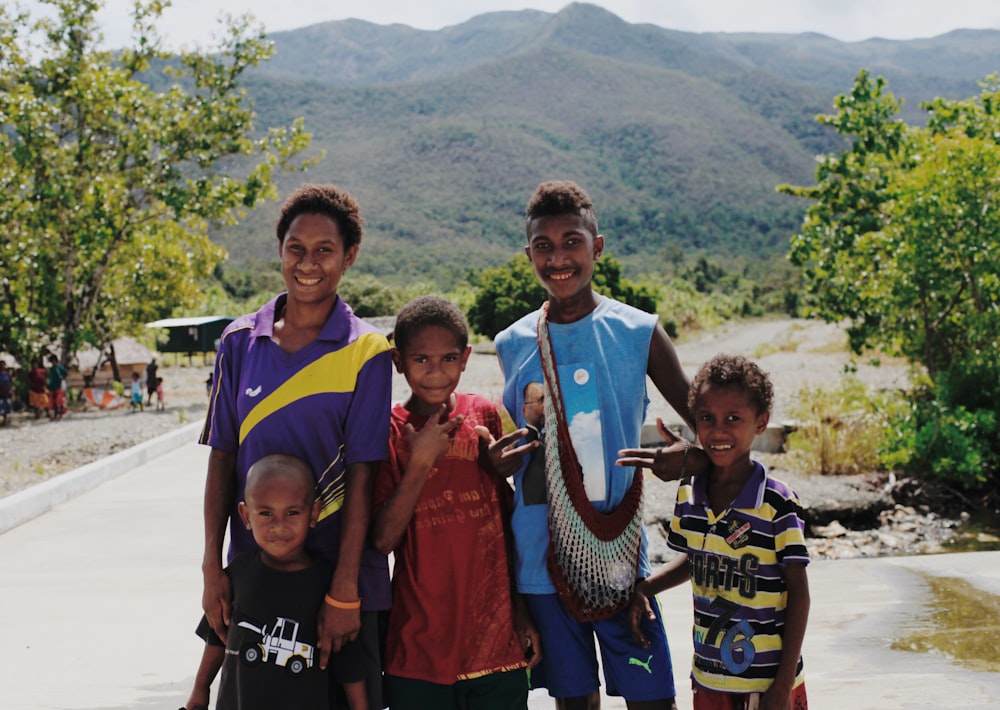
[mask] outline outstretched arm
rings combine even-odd
[[[663,423],[661,419],[657,419],[657,428],[667,446],[648,449],[628,449],[619,452],[618,465],[648,468],[658,477],[666,481],[676,480],[690,475],[698,475],[707,471],[711,464],[703,451],[670,432]],[[663,328],[657,324],[651,337],[648,356],[647,373],[657,389],[694,432],[696,424],[688,407],[688,396],[690,385],[671,341]]]
[[[708,471],[711,463],[704,451],[682,438],[669,431],[661,418],[657,418],[657,431],[666,443],[665,447],[625,449],[619,451],[616,465],[648,468],[660,479],[666,481],[677,480],[688,476],[699,475]]]
[[[689,381],[682,368],[674,346],[662,326],[657,325],[652,335],[649,347],[647,373],[657,389],[682,419],[694,430],[694,421],[688,407]]]

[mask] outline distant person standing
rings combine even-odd
[[[50,418],[58,421],[65,414],[66,408],[65,392],[63,388],[63,381],[68,373],[67,369],[60,363],[58,357],[53,354],[49,356],[50,366],[48,373],[47,385],[49,397],[49,404],[52,411]]]
[[[2,425],[6,425],[9,414],[13,412],[12,399],[13,380],[5,360],[0,360],[0,415],[2,415]]]
[[[34,412],[35,419],[39,418],[43,411],[47,412],[49,405],[49,398],[46,386],[46,372],[41,359],[37,358],[32,361],[32,365],[28,372],[29,396],[29,406]]]
[[[164,396],[163,379],[162,377],[158,377],[156,381],[156,386],[155,390],[157,398],[157,403],[156,407],[157,411],[163,411],[165,408]]]
[[[146,367],[145,371],[146,375],[147,405],[151,405],[152,401],[152,397],[157,391],[157,386],[158,380],[157,375],[158,367],[157,362],[154,356]]]
[[[142,387],[140,379],[140,373],[133,371],[132,376],[130,407],[131,411],[135,411],[138,407],[139,411],[144,411],[143,402]]]

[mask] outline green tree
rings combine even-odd
[[[516,320],[538,308],[547,298],[546,292],[537,279],[530,261],[519,254],[503,266],[484,270],[475,277],[476,293],[473,304],[467,315],[471,326],[477,332],[491,338]],[[621,277],[621,262],[606,254],[595,263],[593,286],[597,292],[624,302],[654,314],[660,296],[656,289],[647,285],[636,284]]]
[[[41,0],[55,9],[54,17],[37,20],[0,5],[0,222],[5,230],[0,245],[0,338],[21,360],[40,347],[56,344],[65,363],[85,341],[100,346],[114,337],[136,331],[142,323],[198,303],[198,287],[224,254],[207,239],[209,225],[233,223],[242,212],[275,195],[271,176],[276,169],[304,168],[304,161],[293,164],[310,143],[301,122],[260,132],[254,127],[252,107],[239,83],[246,70],[268,59],[273,50],[247,17],[226,20],[217,47],[173,56],[161,51],[155,25],[168,1],[138,0],[133,9],[133,45],[115,54],[102,49],[95,16],[101,5],[97,0]]]
[[[897,176],[898,195],[893,205],[893,218],[882,233],[870,235],[871,251],[876,254],[882,267],[864,285],[864,297],[882,304],[883,339],[891,339],[902,353],[926,366],[934,381],[954,363],[978,351],[995,349],[1000,329],[1000,175],[1000,151],[995,143],[952,132],[939,135],[922,134],[914,146],[916,156],[913,167]]]
[[[778,191],[811,200],[813,204],[807,209],[801,233],[792,237],[789,259],[804,270],[807,288],[821,317],[833,321],[848,318],[851,322],[849,332],[851,347],[858,353],[881,333],[882,320],[881,304],[864,297],[862,288],[872,271],[880,266],[875,254],[869,252],[865,236],[880,233],[886,222],[886,205],[892,201],[895,187],[890,180],[900,165],[906,161],[910,132],[905,123],[896,117],[901,105],[886,88],[885,81],[862,70],[857,76],[851,93],[835,98],[836,114],[818,116],[817,121],[854,140],[848,149],[819,157],[816,175],[817,184],[809,187],[779,186]]]
[[[899,107],[880,79],[874,80],[862,71],[850,96],[837,97],[838,115],[820,119],[855,140],[850,148],[820,160],[816,187],[780,189],[816,201],[808,209],[801,233],[793,238],[790,259],[805,269],[807,287],[821,316],[829,320],[850,319],[851,345],[857,352],[874,345],[924,365],[934,380],[939,372],[964,354],[994,347],[1000,323],[1000,212],[995,208],[1000,190],[1000,157],[995,136],[1000,134],[1000,121],[994,112],[998,96],[995,82],[986,85],[980,101],[953,103],[939,99],[932,104],[934,117],[928,129],[909,128],[891,116]]]
[[[345,302],[349,304],[357,315],[363,318],[394,315],[405,304],[407,300],[405,291],[401,288],[388,286],[373,276],[365,274],[354,274],[349,278],[342,280],[338,288],[338,292]]]
[[[503,266],[483,270],[473,279],[477,290],[474,302],[467,315],[469,323],[473,330],[492,339],[503,329],[523,316],[539,307],[546,299],[547,293],[536,278],[530,261],[519,254]]]
[[[787,192],[816,200],[808,209],[802,232],[793,239],[790,258],[805,269],[806,281],[820,315],[829,320],[850,319],[852,348],[876,346],[925,366],[928,380],[914,391],[908,414],[900,419],[889,447],[890,460],[966,486],[985,484],[1000,465],[1000,404],[1000,290],[1000,149],[1000,84],[995,76],[984,82],[981,97],[960,102],[938,99],[923,107],[931,112],[927,128],[906,127],[891,117],[897,107],[880,79],[872,80],[862,71],[850,96],[837,98],[838,115],[824,119],[842,133],[856,137],[850,148],[821,160],[815,188],[781,188]]]

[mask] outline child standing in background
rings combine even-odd
[[[130,409],[134,412],[137,408],[141,411],[144,411],[143,396],[142,386],[139,372],[133,372],[132,377],[131,394]]]
[[[41,359],[37,358],[32,361],[32,365],[28,372],[29,396],[29,406],[34,412],[35,419],[38,419],[44,410],[47,414],[50,406],[50,402],[46,387],[46,372]]]
[[[13,410],[12,397],[13,379],[5,361],[0,359],[0,414],[2,414],[2,425],[6,425],[9,415]]]
[[[57,356],[53,354],[49,357],[50,363],[50,368],[48,372],[47,388],[50,400],[50,406],[52,411],[51,418],[58,420],[62,418],[66,411],[66,404],[65,391],[63,388],[63,382],[68,372],[64,365],[60,362]]]

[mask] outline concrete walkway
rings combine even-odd
[[[185,701],[202,646],[192,632],[200,614],[201,500],[208,450],[192,443],[197,431],[191,429],[166,442],[166,451],[150,459],[148,450],[134,460],[138,465],[113,477],[96,465],[85,474],[66,474],[68,483],[86,489],[79,479],[100,478],[100,486],[69,497],[54,483],[43,492],[52,505],[23,495],[14,504],[47,511],[0,534],[0,614],[0,706],[9,710],[99,709],[176,709]],[[813,604],[804,655],[812,710],[851,708],[996,708],[1000,702],[1000,673],[971,671],[939,654],[895,651],[890,644],[926,613],[927,575],[957,578],[1000,596],[1000,552],[868,560],[816,561],[809,570]],[[680,708],[691,707],[686,678],[691,656],[689,592],[680,587],[661,596],[674,657]],[[954,633],[1000,638],[1000,627],[955,629]],[[532,695],[531,708],[552,707],[544,692]],[[0,519],[15,519],[10,500],[0,501]],[[619,699],[606,699],[604,708],[625,707]]]

